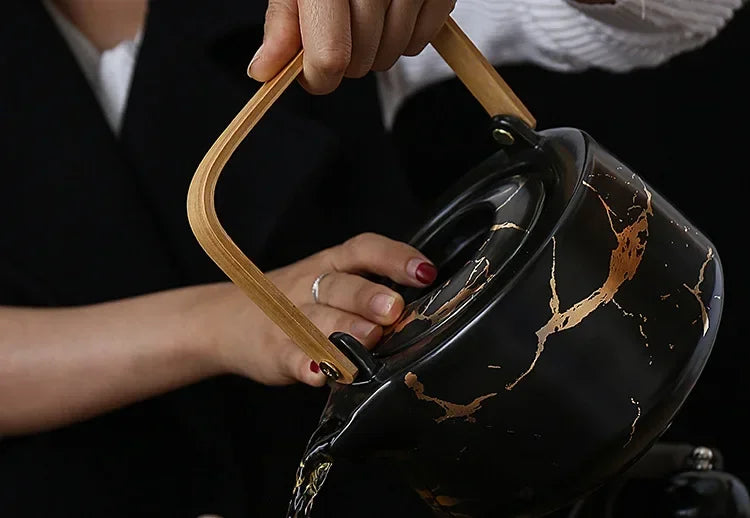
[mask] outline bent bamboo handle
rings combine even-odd
[[[194,235],[207,254],[224,272],[280,329],[316,363],[332,367],[338,374],[337,382],[349,384],[357,377],[357,368],[257,267],[230,238],[218,220],[214,203],[215,189],[221,172],[239,145],[277,99],[302,71],[303,55],[301,50],[296,57],[275,77],[263,85],[232,121],[211,147],[199,165],[191,181],[187,199],[188,219]],[[519,117],[531,127],[535,126],[535,120],[507,85],[453,20],[450,17],[432,44],[490,115],[510,114]]]
[[[330,342],[327,338],[244,254],[228,235],[220,223],[215,210],[214,195],[220,173],[238,146],[276,100],[302,71],[303,56],[301,51],[275,78],[264,84],[227,127],[207,153],[198,167],[190,185],[187,201],[188,217],[193,233],[205,251],[233,282],[245,292],[259,308],[317,363],[326,362],[337,369],[342,383],[352,383],[358,371],[353,363]]]
[[[524,121],[529,127],[534,128],[536,124],[535,119],[499,74],[452,18],[449,18],[437,36],[432,40],[431,44],[456,74],[463,83],[491,116],[500,115],[513,115]]]

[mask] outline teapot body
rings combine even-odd
[[[436,261],[442,275],[433,288],[423,292],[403,292],[408,304],[401,319],[387,333],[372,355],[377,366],[373,376],[348,386],[333,384],[318,438],[325,436],[331,456],[386,464],[403,477],[439,516],[538,516],[559,508],[608,481],[634,463],[666,430],[700,375],[713,346],[721,314],[723,285],[720,260],[711,242],[662,196],[584,133],[572,128],[540,131],[538,141],[515,154],[501,150],[466,177],[411,242]]]

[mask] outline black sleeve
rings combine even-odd
[[[13,261],[8,254],[0,250],[0,306],[49,306],[54,304],[53,297],[49,290],[49,286],[36,276],[24,270],[18,263]]]

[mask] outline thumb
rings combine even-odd
[[[309,356],[295,345],[294,349],[289,351],[285,356],[285,370],[289,373],[291,378],[295,380],[314,387],[321,387],[326,384],[327,378],[322,372],[318,364],[311,360]]]
[[[321,387],[326,384],[327,378],[321,371],[319,365],[305,355],[301,360],[301,375],[299,379],[304,383],[316,387]]]
[[[301,48],[301,39],[298,9],[296,0],[269,0],[269,4],[266,12],[263,43],[252,59],[248,67],[248,75],[257,81],[265,82],[271,79],[286,65],[291,61]]]

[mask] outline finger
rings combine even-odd
[[[258,81],[264,82],[270,80],[286,65],[291,61],[301,48],[301,39],[299,23],[299,17],[296,0],[270,0],[266,13],[264,32],[264,42],[258,50],[248,66],[248,75]]]
[[[308,92],[320,95],[330,93],[338,87],[351,60],[352,42],[350,13],[348,0],[299,0],[300,24],[302,43],[304,50],[303,76],[300,82]]]
[[[404,307],[403,298],[396,292],[382,285],[369,281],[358,275],[340,272],[331,272],[320,281],[319,288],[319,301],[324,304],[349,313],[361,316],[369,322],[373,322],[382,325],[390,325],[399,317]]]
[[[364,319],[362,316],[347,312],[330,306],[319,304],[303,304],[301,309],[310,319],[326,336],[330,336],[333,332],[343,332],[349,334],[355,338],[368,348],[374,347],[382,336],[382,326]]]
[[[318,387],[325,385],[327,378],[320,370],[319,366],[303,351],[295,345],[294,347],[290,348],[285,360],[288,372],[289,373],[284,375],[293,381],[299,381],[311,386]]]
[[[410,42],[406,48],[405,55],[410,56],[415,56],[421,53],[427,45],[438,33],[445,23],[448,17],[455,7],[456,0],[426,0],[420,13]]]
[[[416,287],[423,287],[432,283],[438,274],[434,265],[423,254],[413,247],[403,242],[393,240],[381,235],[372,233],[365,233],[357,236],[336,247],[332,248],[326,256],[330,270],[352,273],[371,273],[389,278],[399,284]]]
[[[372,66],[372,70],[381,71],[390,69],[393,65],[405,51],[411,40],[417,22],[417,18],[421,10],[424,0],[393,0],[387,12],[384,23],[383,33],[378,51]]]
[[[380,45],[387,5],[385,0],[352,0],[350,4],[352,51],[350,62],[345,74],[346,77],[359,78],[367,74],[371,69]]]
[[[325,305],[317,304],[310,304],[299,307],[326,337],[337,331],[350,334],[368,348],[374,347],[382,336],[383,328],[358,316]],[[325,376],[320,372],[319,367],[298,346],[290,349],[286,361],[291,373],[291,377],[313,386],[322,386],[325,382]]]

